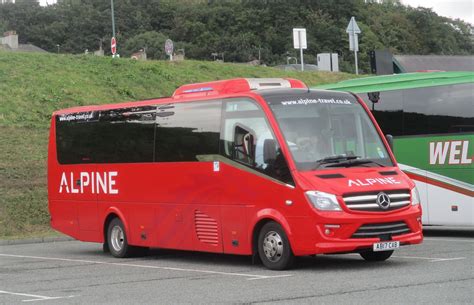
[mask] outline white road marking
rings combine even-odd
[[[394,255],[391,257],[395,258],[410,259],[414,259],[429,260],[430,262],[434,262],[449,261],[466,259],[466,257],[447,258],[440,258],[426,257],[408,256],[402,256]]]
[[[269,275],[261,275],[241,273],[225,272],[208,270],[196,269],[191,269],[175,267],[156,266],[150,265],[145,265],[125,263],[116,263],[110,262],[96,261],[77,259],[57,258],[51,257],[29,256],[22,255],[4,254],[0,254],[0,256],[6,257],[27,258],[31,259],[48,260],[62,261],[71,262],[80,262],[84,263],[97,264],[119,266],[132,267],[154,269],[166,270],[187,272],[191,272],[224,275],[233,276],[246,277],[250,280],[256,280],[277,278],[293,276],[291,274],[277,275],[273,276]]]
[[[451,242],[468,243],[474,243],[474,240],[462,239],[453,239],[435,238],[426,238],[425,236],[424,241],[440,241]]]
[[[467,259],[464,257],[459,257],[457,258],[441,258],[432,260],[431,262],[436,262],[449,261],[458,260]]]
[[[24,296],[29,297],[34,299],[26,299],[21,301],[24,302],[28,302],[41,301],[58,299],[71,298],[76,296],[72,296],[74,295],[59,297],[53,297],[38,295],[22,293],[11,292],[5,291],[1,291],[0,289],[0,294],[6,294],[11,295]]]

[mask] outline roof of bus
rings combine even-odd
[[[470,83],[474,83],[474,72],[418,72],[414,73],[405,73],[401,74],[377,76],[369,77],[347,80],[336,83],[312,87],[316,89],[321,89],[345,91],[350,91],[355,93],[374,92],[407,89],[421,88],[426,87],[457,84]]]
[[[269,90],[285,88],[308,88],[302,81],[289,78],[236,78],[234,79],[222,80],[200,83],[189,84],[183,85],[176,89],[172,96],[168,97],[164,97],[138,101],[100,105],[79,106],[55,111],[52,115],[61,115],[80,112],[86,112],[120,108],[145,106],[157,104],[182,102],[222,97],[227,97],[238,93],[245,94],[262,90]]]
[[[58,115],[65,115],[73,113],[77,113],[106,110],[123,108],[147,106],[172,103],[176,103],[223,98],[239,96],[247,96],[250,94],[256,94],[264,97],[274,95],[286,95],[306,92],[310,89],[294,88],[279,88],[275,89],[264,89],[244,91],[232,94],[220,94],[216,92],[210,92],[210,94],[177,98],[169,97],[161,97],[153,99],[123,102],[110,104],[79,106],[58,110],[53,112],[53,116]],[[333,92],[325,90],[311,89],[312,92],[316,92],[325,93],[330,92],[332,96],[345,96],[349,93],[339,91],[337,95]]]

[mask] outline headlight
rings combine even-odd
[[[413,206],[420,204],[420,198],[419,193],[416,186],[411,190],[411,197],[412,205],[415,205]]]
[[[327,193],[316,191],[308,191],[305,193],[308,199],[316,209],[326,211],[341,211],[341,208],[339,204],[335,195]]]

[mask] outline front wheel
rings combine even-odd
[[[284,231],[280,225],[275,222],[269,222],[264,225],[260,231],[258,241],[258,250],[259,256],[265,267],[274,270],[282,270],[290,268],[294,260],[294,256],[291,249],[289,241]]]
[[[391,257],[394,251],[387,251],[375,252],[371,250],[369,251],[360,253],[360,254],[366,261],[373,262],[384,261]]]

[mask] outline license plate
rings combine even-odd
[[[400,246],[400,242],[398,241],[389,241],[387,242],[382,242],[373,244],[373,250],[374,252],[383,251],[387,251],[399,248]]]

